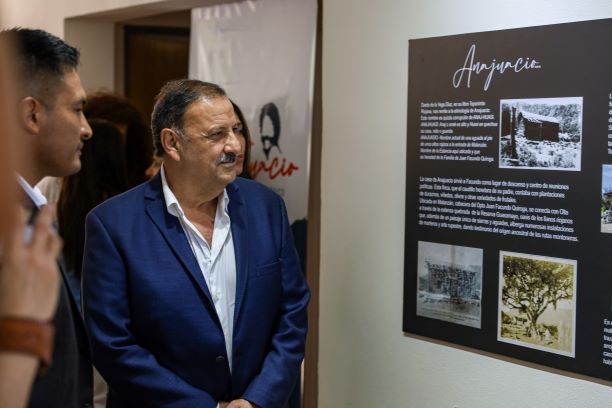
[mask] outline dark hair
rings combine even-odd
[[[268,103],[262,107],[259,120],[260,130],[260,134],[263,127],[263,121],[266,116],[268,116],[272,122],[274,134],[273,136],[277,139],[280,134],[281,130],[280,117],[279,111],[277,107],[274,103]]]
[[[281,129],[280,115],[277,106],[273,103],[268,103],[262,107],[259,118],[260,136],[264,154],[267,160],[270,152],[274,146],[280,151],[279,141]],[[270,118],[273,128],[273,135],[263,135],[263,123],[266,116]]]
[[[241,123],[242,127],[242,133],[245,140],[245,148],[243,166],[243,171],[239,176],[244,178],[253,179],[252,175],[250,171],[250,160],[251,142],[251,138],[249,129],[243,113],[237,104],[230,100],[232,104],[235,113]]]
[[[66,72],[72,70],[76,70],[79,64],[80,53],[77,49],[69,45],[61,39],[43,30],[22,28],[13,28],[0,32],[1,36],[10,38],[14,43],[16,50],[17,71],[22,79],[22,86],[20,92],[26,94],[21,96],[32,96],[52,106],[55,101],[56,88],[61,82]]]
[[[128,188],[140,184],[146,180],[145,171],[150,166],[152,159],[152,145],[148,127],[139,111],[126,99],[120,96],[109,93],[101,92],[88,96],[84,111],[85,116],[89,119],[99,118],[104,119],[117,125],[123,125],[126,127],[124,155],[126,159]]]
[[[162,87],[156,98],[156,102],[151,117],[151,126],[153,141],[154,153],[158,156],[163,156],[164,152],[160,137],[162,129],[167,128],[180,132],[183,132],[183,117],[189,106],[194,102],[202,98],[211,99],[227,96],[224,90],[216,84],[209,83],[198,80],[182,79],[168,82]]]
[[[64,178],[57,206],[58,225],[61,237],[64,241],[63,253],[67,268],[74,271],[76,276],[80,278],[85,234],[84,227],[86,214],[97,205],[111,197],[126,190],[126,166],[120,132],[115,125],[110,122],[99,119],[94,119],[89,122],[93,132],[93,137],[85,142],[82,150],[81,161],[82,165],[80,172]]]

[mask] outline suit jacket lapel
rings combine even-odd
[[[71,304],[78,312],[82,309],[76,305],[76,297],[69,282],[69,277],[66,271],[65,263],[62,253],[57,261],[58,265],[58,269],[59,269],[64,281],[66,289],[69,294]]]
[[[229,206],[228,210],[231,222],[232,240],[233,238],[236,264],[236,288],[234,317],[234,326],[238,320],[246,289],[248,277],[248,227],[246,211],[246,205],[235,182],[227,186],[227,191],[229,198]]]
[[[159,173],[148,183],[145,197],[148,201],[146,204],[146,212],[158,229],[171,249],[190,274],[207,299],[214,308],[214,304],[208,287],[183,229],[178,218],[168,213],[166,207],[162,189],[161,177]]]
[[[69,277],[64,266],[65,262],[61,253],[57,263],[64,282],[63,286],[67,294],[76,328],[74,329],[77,336],[79,349],[88,356],[90,356],[89,344],[84,321],[81,312],[81,308],[77,304],[76,298],[72,290],[72,287],[69,282]]]
[[[29,213],[28,221],[28,225],[32,227],[39,209],[25,191],[21,189],[22,194],[20,198],[23,206]],[[72,292],[68,283],[68,278],[65,269],[64,264],[63,257],[60,253],[60,257],[57,262],[61,274],[68,292],[70,294],[71,302],[76,306],[75,298]],[[53,227],[57,230],[57,225],[54,223]]]

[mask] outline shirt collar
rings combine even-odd
[[[47,204],[47,199],[40,191],[37,187],[33,187],[29,185],[29,184],[22,176],[18,174],[17,177],[19,184],[28,196],[37,207],[41,207]]]
[[[170,214],[180,218],[185,216],[183,211],[178,200],[170,188],[168,184],[166,179],[164,166],[162,165],[160,170],[162,183],[162,188],[167,210]],[[217,213],[221,207],[227,215],[228,210],[229,198],[226,189],[224,189],[219,201],[217,208]]]

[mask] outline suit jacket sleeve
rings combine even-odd
[[[307,326],[307,307],[310,297],[310,293],[300,267],[298,256],[295,248],[284,202],[279,198],[278,203],[282,221],[280,224],[282,244],[281,253],[282,283],[283,295],[276,329],[270,341],[270,350],[264,360],[260,374],[255,377],[246,390],[244,398],[262,407],[281,407],[285,405],[296,382],[304,354]]]
[[[127,277],[121,255],[100,218],[95,213],[90,213],[86,222],[87,237],[85,245],[83,271],[83,293],[85,318],[91,339],[94,364],[109,384],[110,388],[125,398],[134,398],[136,406],[162,406],[170,408],[189,408],[194,407],[213,408],[217,406],[217,402],[210,394],[189,384],[168,369],[160,365],[152,354],[140,345],[130,330],[131,322],[129,302],[127,292]]]

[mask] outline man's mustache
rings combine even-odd
[[[229,153],[223,153],[222,156],[217,159],[217,164],[224,164],[233,163],[235,162],[237,157],[235,153],[231,152],[227,152]]]

